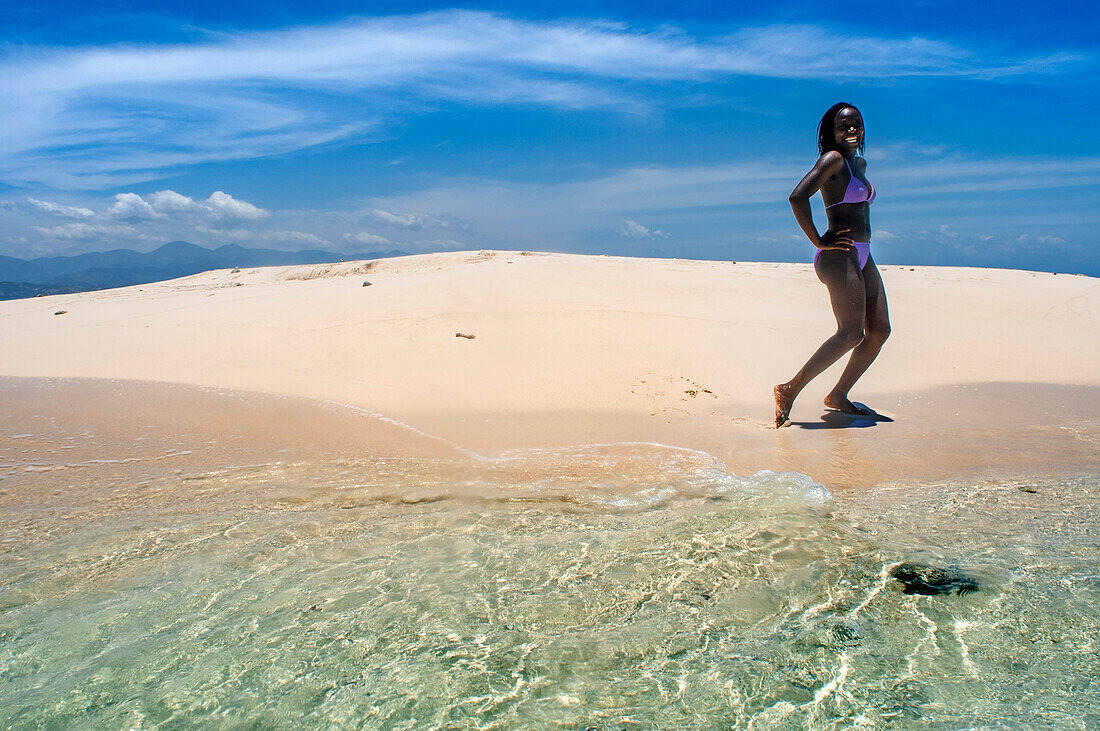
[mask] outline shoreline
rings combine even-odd
[[[111,479],[149,479],[173,472],[203,472],[249,465],[385,458],[423,460],[425,464],[492,464],[505,455],[631,446],[640,451],[681,450],[709,455],[734,474],[745,476],[764,470],[801,473],[832,490],[861,490],[880,485],[906,485],[960,478],[1051,478],[1100,473],[1100,425],[1088,418],[1100,411],[1100,387],[994,384],[937,389],[898,398],[897,421],[859,426],[804,420],[779,431],[745,418],[716,415],[705,417],[574,411],[496,414],[487,413],[435,414],[409,425],[357,406],[305,398],[163,383],[91,379],[33,379],[0,377],[0,442],[10,456],[0,474],[0,488],[53,478],[66,482],[65,472],[89,467]],[[943,428],[937,428],[936,411],[945,402],[958,409]],[[1002,413],[994,425],[981,415],[992,409]],[[1016,418],[1006,419],[1006,404],[1016,408]]]

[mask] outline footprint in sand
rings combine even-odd
[[[709,388],[689,378],[682,376],[672,376],[651,373],[633,380],[630,388],[631,393],[646,400],[651,408],[651,415],[666,413],[675,413],[693,416],[713,414],[713,410],[707,408],[707,402],[717,400],[718,396]]]

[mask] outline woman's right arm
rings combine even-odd
[[[837,151],[828,151],[820,157],[816,164],[798,184],[788,198],[796,220],[805,234],[814,246],[823,250],[847,250],[851,248],[852,239],[847,235],[850,229],[842,229],[836,232],[828,231],[824,234],[819,234],[813,221],[810,199],[821,188],[824,181],[837,172],[843,161],[843,156]]]

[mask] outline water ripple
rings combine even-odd
[[[801,474],[730,475],[706,456],[640,445],[510,455],[492,465],[382,459],[259,466],[99,488],[78,484],[60,497],[44,487],[43,502],[4,513],[0,573],[0,718],[13,727],[89,725],[117,728],[205,725],[341,728],[798,728],[1010,726],[1096,727],[1100,672],[1100,564],[1094,478],[1027,483],[951,483],[835,497]],[[903,560],[958,566],[979,578],[981,590],[965,596],[904,595],[889,571]]]

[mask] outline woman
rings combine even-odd
[[[873,411],[849,401],[849,390],[875,359],[890,332],[886,298],[881,278],[870,253],[869,205],[876,195],[866,176],[866,162],[862,156],[864,145],[864,125],[860,112],[850,104],[838,103],[826,112],[819,125],[819,159],[813,168],[797,185],[789,198],[796,220],[817,251],[814,265],[818,278],[827,287],[837,324],[837,332],[823,343],[794,377],[774,387],[776,428],[786,425],[795,398],[808,383],[849,351],[852,355],[837,384],[824,400],[825,406],[840,412],[859,415],[875,415]],[[829,230],[819,235],[812,218],[810,199],[819,190],[825,204]]]

